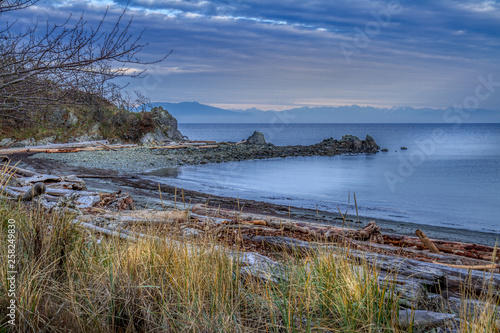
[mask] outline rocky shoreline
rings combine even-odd
[[[380,148],[372,137],[368,135],[362,140],[355,136],[345,135],[339,140],[330,138],[314,145],[276,146],[265,141],[261,133],[255,132],[250,138],[238,143],[224,142],[209,146],[194,146],[180,147],[172,146],[164,147],[144,146],[114,151],[85,151],[74,153],[57,154],[47,153],[39,153],[32,157],[61,161],[73,166],[92,168],[112,169],[121,172],[132,173],[144,172],[155,168],[214,163],[219,163],[244,160],[308,156],[331,156],[343,154],[377,153]]]

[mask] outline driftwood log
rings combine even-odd
[[[0,175],[0,193],[13,200],[18,199],[25,201],[29,201],[38,196],[42,195],[47,202],[58,202],[62,200],[67,204],[72,200],[72,205],[80,209],[89,208],[96,206],[110,208],[117,210],[126,210],[134,208],[134,203],[132,197],[127,193],[123,193],[119,191],[115,193],[106,193],[85,191],[86,185],[84,180],[74,175],[61,176],[41,174],[15,167],[4,166]],[[41,205],[46,209],[52,209],[55,205],[44,202]]]
[[[500,259],[500,251],[495,251],[494,247],[487,246],[483,245],[466,243],[447,241],[432,239],[432,242],[441,253],[454,254],[473,259],[495,260]],[[408,247],[423,250],[427,248],[419,238],[406,236],[384,235],[385,243],[394,245],[400,247]],[[492,257],[496,253],[495,259]]]
[[[31,177],[37,175],[37,173],[32,171],[20,168],[16,166],[12,167],[11,168],[11,172],[19,175],[25,177]]]
[[[42,182],[37,182],[26,192],[22,195],[20,199],[23,201],[30,201],[34,198],[46,192],[46,187],[44,183]]]
[[[489,283],[492,288],[495,295],[500,296],[500,274],[480,272],[473,270],[446,266],[439,264],[419,261],[417,260],[355,250],[348,249],[331,245],[326,245],[311,243],[287,237],[273,236],[258,236],[248,237],[247,235],[247,240],[254,242],[262,243],[276,248],[285,249],[291,251],[299,251],[314,252],[323,250],[347,251],[348,255],[352,260],[366,262],[377,267],[383,271],[390,273],[395,273],[399,276],[416,279],[432,291],[447,291],[459,292],[465,282],[470,282],[470,287],[479,294],[485,291]]]
[[[96,141],[74,142],[75,143],[53,144],[46,145],[32,146],[27,146],[24,148],[31,149],[58,149],[75,148],[96,147],[100,146],[102,144],[108,145],[110,141],[106,140],[98,140]]]
[[[43,182],[38,182],[31,186],[26,191],[20,192],[16,191],[11,188],[7,186],[0,186],[0,194],[4,194],[13,199],[17,200],[26,201],[30,201],[36,197],[46,192],[46,187]]]
[[[345,228],[343,229],[322,225],[318,225],[290,219],[277,218],[258,214],[249,214],[225,209],[215,208],[210,208],[203,204],[195,204],[192,209],[193,213],[211,216],[223,216],[235,219],[237,224],[248,221],[258,221],[262,225],[266,225],[281,230],[287,230],[299,232],[311,235],[318,240],[333,241],[340,241],[344,242],[348,239],[359,240],[363,240],[384,244],[384,239],[380,231],[380,227],[373,221],[369,222],[367,226],[360,230],[350,229]]]
[[[132,211],[127,211],[111,212],[107,211],[103,214],[88,214],[79,218],[83,221],[90,222],[96,218],[100,218],[108,220],[113,224],[128,225],[148,225],[171,224],[188,221],[188,216],[187,212],[181,211],[165,211],[143,210],[134,210]]]
[[[71,152],[101,150],[108,149],[113,150],[127,148],[137,147],[137,144],[126,144],[110,145],[107,140],[102,140],[100,141],[96,141],[80,142],[61,144],[55,144],[36,146],[29,146],[16,148],[12,148],[0,149],[0,154],[5,154],[5,155],[17,153],[32,152],[59,153],[67,153]]]

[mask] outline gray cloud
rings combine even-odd
[[[146,92],[156,101],[196,101],[213,104],[289,106],[296,105],[333,105],[359,103],[365,105],[400,105],[446,107],[462,100],[474,92],[478,76],[492,74],[496,81],[500,81],[500,65],[498,59],[500,48],[500,5],[498,1],[370,1],[366,0],[346,1],[316,0],[312,1],[280,0],[271,2],[262,0],[228,1],[132,0],[129,4],[128,13],[134,16],[134,27],[139,31],[146,26],[145,41],[151,43],[142,56],[152,59],[173,49],[174,53],[158,69],[152,68],[158,84]],[[39,6],[29,10],[34,15],[46,6],[57,5],[50,12],[51,16],[61,19],[70,12],[85,12],[91,20],[101,16],[103,8],[100,1],[61,1],[41,2]],[[488,100],[482,101],[481,107],[498,109],[500,104],[500,88]],[[376,13],[386,13],[395,2],[399,5],[385,25],[384,19],[376,26]],[[128,1],[114,0],[110,10],[112,15],[116,15]],[[346,45],[354,51],[348,63],[340,45]],[[141,81],[132,82],[132,87],[144,85]]]

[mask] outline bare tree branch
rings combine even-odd
[[[105,97],[117,90],[117,85],[111,82],[115,78],[124,76],[140,77],[145,71],[131,71],[132,64],[147,65],[163,61],[168,55],[152,61],[142,61],[138,56],[147,44],[141,42],[143,31],[137,35],[131,32],[132,20],[125,20],[126,8],[114,22],[110,29],[108,23],[108,9],[96,26],[90,26],[82,14],[75,22],[70,15],[63,24],[45,24],[42,28],[38,23],[23,33],[13,34],[13,24],[7,26],[4,31],[0,31],[0,112],[0,120],[15,117],[31,121],[30,115],[37,111],[70,101],[69,95],[79,90],[101,97]],[[11,11],[22,10],[35,4],[39,0],[12,0],[10,1],[0,1],[0,14]]]

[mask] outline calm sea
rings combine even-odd
[[[385,153],[320,157],[283,158],[180,167],[176,177],[166,177],[158,180],[180,187],[220,195],[265,201],[279,204],[337,212],[338,208],[354,213],[353,196],[355,192],[360,215],[455,228],[500,233],[500,124],[463,124],[459,126],[430,124],[197,124],[179,124],[180,131],[191,139],[200,140],[239,141],[246,138],[256,130],[263,132],[268,140],[277,145],[313,144],[329,137],[340,139],[343,134],[352,134],[363,138],[369,133],[381,147],[390,150]],[[401,150],[402,145],[409,149]]]

